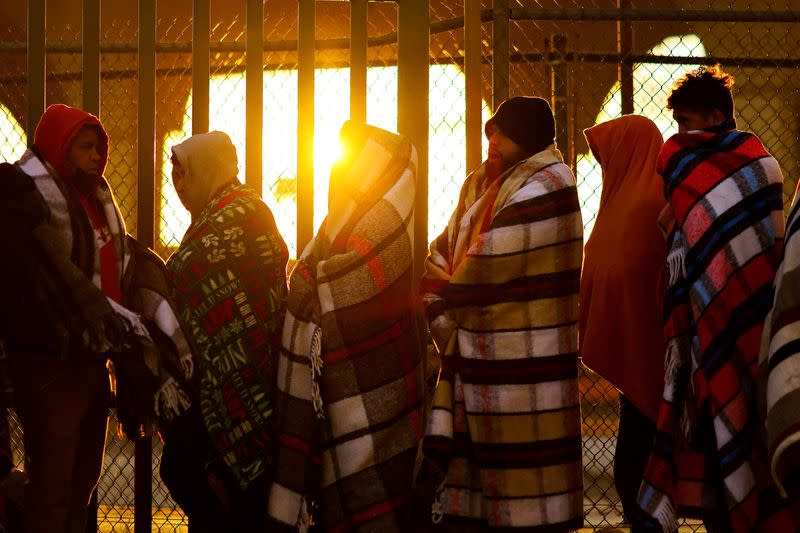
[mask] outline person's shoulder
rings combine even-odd
[[[16,177],[20,175],[25,175],[25,173],[20,169],[18,165],[8,162],[2,162],[0,165],[0,178],[12,177]]]
[[[528,184],[545,181],[545,185],[548,190],[555,190],[567,188],[576,188],[576,179],[569,166],[562,161],[557,161],[538,168],[530,177]]]
[[[34,182],[18,165],[6,162],[0,163],[0,190],[5,195],[12,195],[30,192],[35,188]]]

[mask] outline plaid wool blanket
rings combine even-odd
[[[787,488],[798,487],[798,477],[800,473],[800,382],[798,378],[800,374],[800,203],[796,194],[787,222],[783,259],[776,275],[774,303],[765,323],[759,368],[760,402],[766,422],[771,475],[782,495],[787,496]]]
[[[270,517],[283,525],[306,527],[312,520],[326,531],[410,531],[413,474],[417,449],[422,435],[422,358],[414,308],[414,283],[412,272],[416,152],[406,139],[368,125],[346,122],[340,134],[348,154],[332,171],[328,214],[314,239],[306,247],[289,277],[289,296],[277,382],[278,445],[275,475],[268,506]]]
[[[581,216],[574,177],[553,146],[517,164],[494,181],[488,180],[485,163],[467,178],[454,213],[444,233],[432,243],[421,287],[432,334],[443,360],[424,443],[425,453],[443,470],[443,484],[434,507],[434,521],[467,519],[479,527],[524,527],[539,531],[562,531],[581,527],[583,519],[581,420],[578,387],[578,295],[583,245]]]
[[[212,444],[243,489],[269,469],[274,437],[272,416],[275,372],[286,299],[285,270],[289,252],[278,231],[271,212],[255,191],[234,179],[217,193],[188,229],[179,247],[166,263],[170,278],[174,285],[179,312],[190,340],[197,350],[199,379],[199,407]]]
[[[117,385],[117,404],[124,432],[131,437],[153,430],[158,418],[169,418],[181,412],[184,393],[178,383],[190,379],[192,355],[175,312],[162,261],[151,251],[127,235],[123,219],[110,188],[103,178],[97,186],[97,199],[104,212],[115,249],[125,308],[101,293],[100,258],[95,249],[95,234],[79,201],[51,166],[31,149],[14,166],[20,171],[5,178],[19,181],[13,201],[42,214],[27,222],[26,234],[30,234],[25,253],[34,255],[36,266],[32,298],[41,304],[41,320],[60,333],[62,356],[73,350],[107,356],[114,362]],[[22,180],[33,185],[23,187]]]
[[[764,449],[760,442],[761,422],[756,406],[756,377],[762,326],[772,303],[772,285],[780,255],[783,233],[782,176],[778,165],[754,135],[734,129],[708,132],[678,134],[666,141],[657,164],[673,216],[668,244],[668,287],[665,299],[665,336],[667,340],[665,387],[657,425],[658,432],[639,496],[640,506],[669,532],[676,528],[678,515],[704,517],[710,512],[727,517],[734,532],[754,531],[767,513],[759,504],[770,487]]]

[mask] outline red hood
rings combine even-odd
[[[85,126],[95,127],[98,131],[100,139],[99,151],[102,159],[100,173],[103,174],[108,159],[108,136],[99,119],[90,113],[62,104],[56,104],[48,107],[42,116],[36,128],[34,136],[34,144],[47,161],[51,164],[59,175],[64,178],[71,178],[67,173],[67,151],[72,140],[81,128]]]

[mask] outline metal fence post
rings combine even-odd
[[[210,0],[193,0],[192,31],[192,134],[208,132],[209,128],[210,44]]]
[[[481,37],[481,0],[465,0],[464,7],[464,56],[465,96],[466,162],[467,171],[471,171],[480,165],[482,158],[482,139],[483,135],[482,126],[481,73],[482,60]]]
[[[493,53],[493,86],[492,107],[493,111],[509,96],[510,74],[509,65],[510,61],[509,42],[509,22],[510,12],[507,0],[493,0],[493,43],[492,47]]]
[[[620,62],[618,68],[618,74],[620,83],[621,101],[621,110],[623,115],[634,113],[634,101],[633,64],[630,60],[633,46],[633,26],[631,20],[623,20],[621,19],[617,21],[617,49],[620,56]],[[631,0],[618,0],[617,5],[619,9],[629,9],[631,6]]]
[[[298,257],[306,245],[313,237],[314,226],[313,222],[314,208],[314,162],[315,78],[315,0],[299,0],[298,11],[298,123],[297,199],[297,251]]]
[[[351,0],[350,5],[351,12],[350,61],[350,119],[358,121],[366,122],[367,112],[367,64],[368,42],[368,5],[367,0]]]
[[[156,0],[139,0],[138,100],[138,187],[137,210],[137,237],[139,241],[152,248],[155,238],[155,157],[156,153],[155,130],[156,74]]]
[[[428,173],[429,93],[429,0],[416,0],[412,2],[403,1],[398,3],[398,131],[409,139],[416,148],[418,157],[414,230],[414,267],[415,280],[419,280],[427,249]]]
[[[139,0],[138,101],[138,171],[137,238],[147,246],[152,247],[155,239],[155,159],[156,153],[155,130],[156,76],[156,0]],[[152,526],[152,441],[150,437],[136,439],[135,443],[134,504],[134,533],[150,533]]]
[[[553,52],[551,56],[552,66],[552,78],[551,83],[553,99],[553,110],[555,118],[556,132],[556,144],[563,154],[565,161],[572,166],[572,154],[571,139],[569,135],[568,88],[567,39],[565,35],[554,35],[552,38]]]
[[[100,0],[83,0],[82,21],[82,106],[84,110],[99,117],[100,111]],[[87,533],[97,531],[98,505],[98,498],[97,487],[92,493],[87,512]]]
[[[246,174],[245,180],[247,184],[256,190],[259,195],[263,194],[262,159],[263,143],[263,80],[264,0],[247,0],[246,9],[246,138],[245,158]]]
[[[28,0],[27,18],[28,22],[27,35],[27,92],[26,126],[27,142],[30,147],[33,143],[35,129],[44,110],[45,104],[45,0]]]
[[[97,116],[100,116],[100,0],[83,0],[82,27],[82,53],[83,57],[82,88],[83,96],[82,103],[83,109]]]

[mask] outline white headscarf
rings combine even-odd
[[[194,217],[202,211],[220,188],[238,176],[238,160],[236,150],[230,138],[226,133],[219,131],[212,131],[207,133],[197,134],[177,145],[173,146],[172,152],[186,172],[185,196],[188,208]]]

